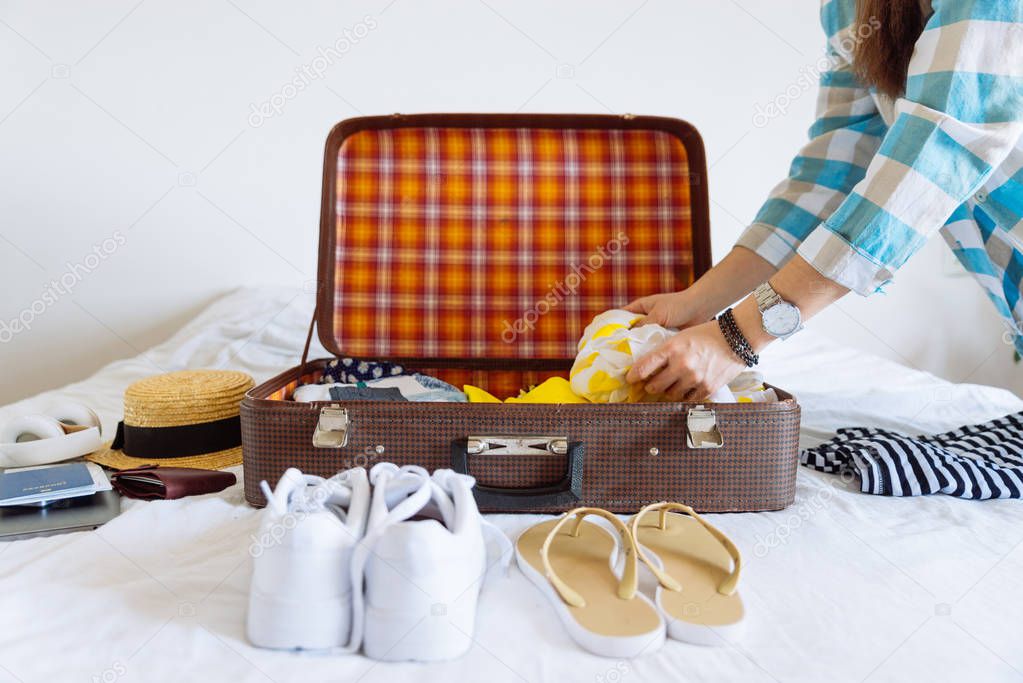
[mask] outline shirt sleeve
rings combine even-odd
[[[884,125],[869,90],[858,81],[848,60],[835,46],[848,39],[848,28],[852,20],[847,11],[851,4],[836,0],[823,3],[821,21],[829,40],[820,75],[815,121],[809,131],[810,140],[798,153],[791,164],[788,177],[772,190],[750,226],[742,234],[736,244],[752,250],[779,269],[792,257],[803,240],[839,207],[856,184],[864,178],[867,167],[880,146]],[[770,116],[770,110],[760,112],[758,116]]]
[[[863,177],[837,209],[798,246],[798,254],[829,279],[863,295],[877,291],[893,274],[965,201],[976,193],[1009,155],[1023,132],[1023,0],[932,0],[934,11],[917,43],[909,68],[905,95],[895,101],[895,119]]]

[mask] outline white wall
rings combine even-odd
[[[333,122],[361,114],[443,111],[633,112],[684,117],[700,127],[709,152],[715,257],[722,257],[772,185],[782,177],[811,120],[814,94],[798,85],[822,54],[816,0],[559,0],[433,0],[272,2],[268,0],[133,0],[94,2],[0,2],[0,202],[0,322],[31,318],[31,329],[12,335],[0,331],[0,403],[84,377],[106,362],[136,353],[162,340],[217,296],[241,284],[270,283],[301,286],[314,280],[322,143]],[[812,323],[832,337],[955,379],[1023,387],[991,307],[968,278],[949,276],[943,245],[936,241],[906,267],[885,297],[845,301]],[[347,32],[356,37],[352,48],[266,120],[252,114],[252,105],[268,101],[305,67],[317,68],[318,49],[334,45]],[[795,96],[786,115],[754,127],[754,109],[791,89]],[[46,283],[62,278],[73,287],[62,293]]]

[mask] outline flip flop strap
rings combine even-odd
[[[594,515],[607,519],[620,534],[625,558],[625,568],[618,587],[618,596],[623,599],[632,599],[636,593],[638,580],[637,575],[636,545],[629,529],[618,517],[604,509],[588,507],[581,507],[569,511],[558,521],[550,531],[540,549],[541,560],[546,577],[566,604],[576,607],[584,607],[586,603],[585,599],[556,574],[550,562],[549,554],[550,546],[561,529],[574,515],[577,520],[568,535],[578,537],[581,525],[585,516]]]
[[[740,576],[742,562],[740,552],[733,542],[721,531],[701,517],[690,507],[679,503],[661,502],[649,505],[640,510],[633,518],[631,524],[632,536],[637,539],[636,548],[638,558],[645,563],[663,587],[677,591],[682,588],[680,583],[652,562],[639,542],[639,522],[648,512],[659,512],[658,527],[663,530],[666,526],[666,516],[669,511],[677,511],[688,515],[702,526],[721,544],[731,557],[733,566],[729,574],[716,588],[721,595],[731,595],[735,592]]]

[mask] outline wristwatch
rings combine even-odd
[[[769,334],[777,338],[785,340],[803,328],[801,313],[797,306],[782,299],[769,283],[765,282],[754,290],[754,294],[762,319],[762,327]]]

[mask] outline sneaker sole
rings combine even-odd
[[[363,651],[366,656],[380,661],[417,661],[424,662],[450,660],[465,654],[471,647],[475,624],[477,597],[465,595],[456,605],[421,605],[405,610],[388,610],[367,606],[365,613],[365,634],[363,642]]]
[[[257,592],[251,592],[247,623],[247,635],[252,644],[263,648],[293,650],[298,649],[319,650],[344,647],[347,643],[351,619],[351,601],[348,595],[330,599],[318,599],[314,603],[289,601]]]

